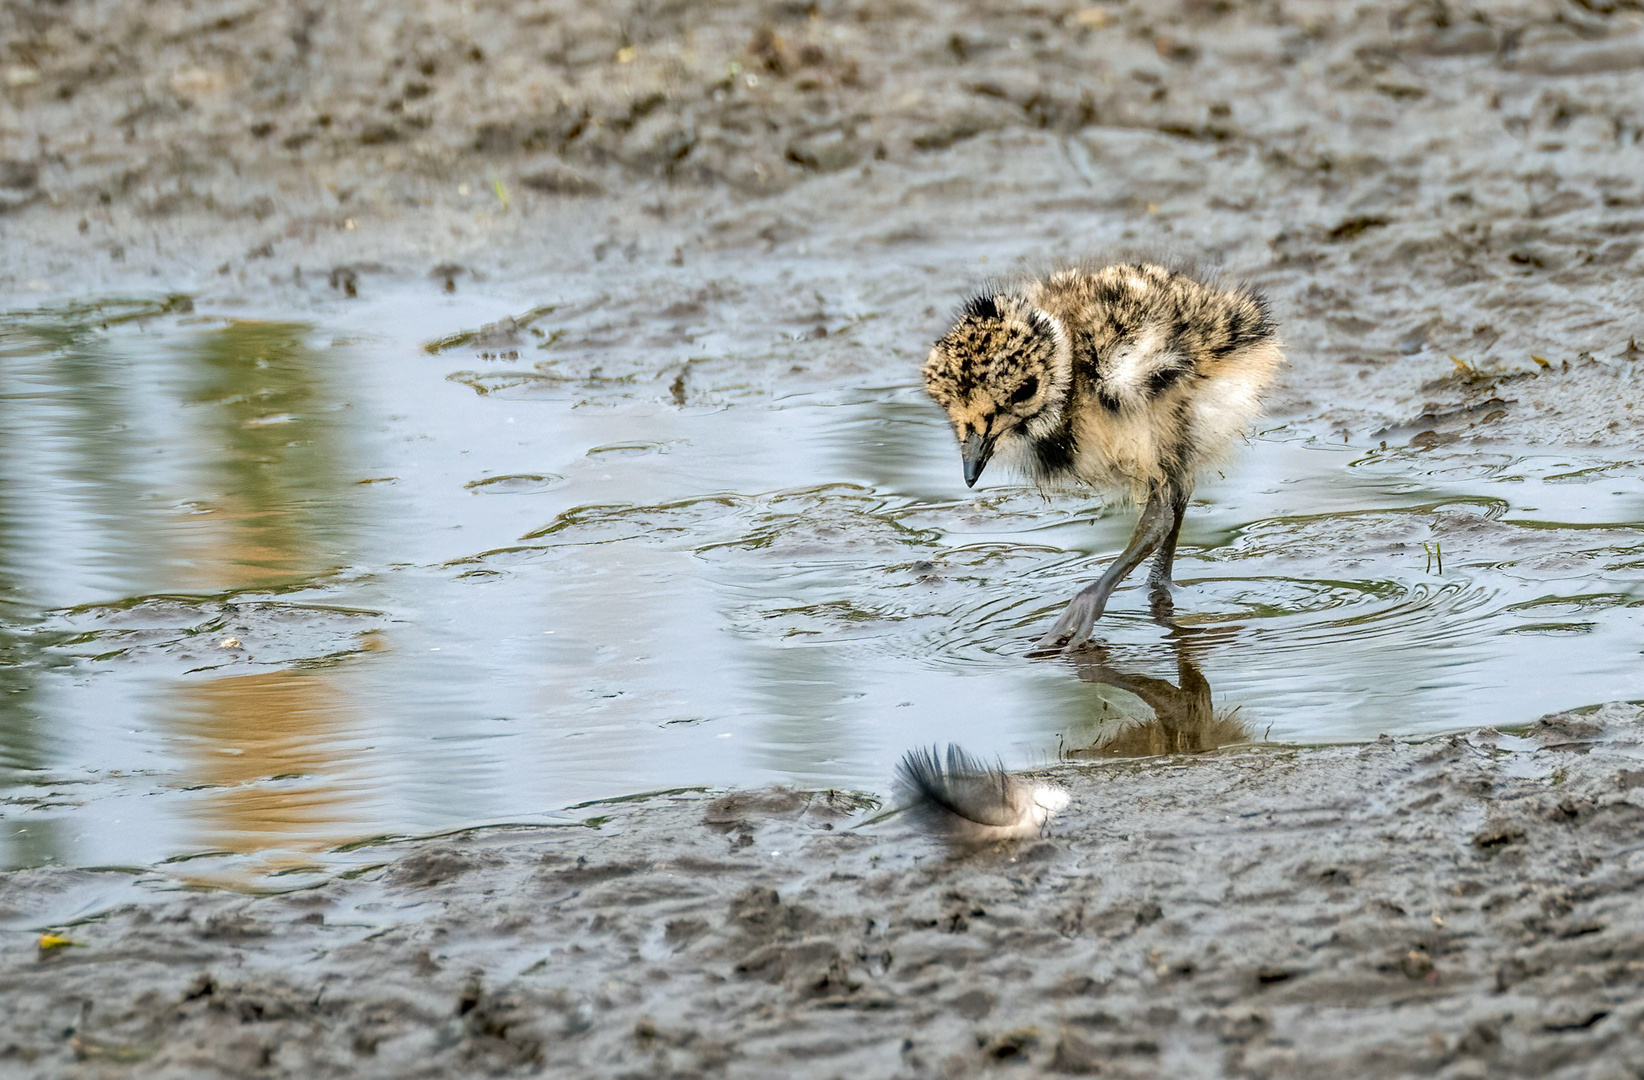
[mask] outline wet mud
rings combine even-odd
[[[0,967],[0,1073],[28,1076],[222,1075],[961,1076],[1008,1070],[1119,1076],[1632,1076],[1639,1066],[1638,711],[1643,685],[1644,431],[1636,409],[1644,332],[1644,10],[1632,2],[890,3],[256,5],[23,1],[0,8],[0,452]],[[1290,357],[1265,430],[1227,476],[1206,478],[1184,527],[1176,628],[1164,632],[1121,592],[1094,648],[1064,663],[1025,655],[1058,607],[1125,539],[1127,514],[1089,495],[1042,496],[994,475],[972,494],[913,370],[966,288],[991,274],[1111,252],[1185,260],[1251,283],[1271,298]],[[1039,842],[952,855],[875,806],[906,748],[952,738],[1014,767],[1054,760],[1074,803]]]
[[[1049,771],[1074,799],[1041,838],[955,853],[835,792],[678,793],[610,804],[576,828],[488,830],[368,849],[372,863],[346,878],[282,895],[172,894],[57,928],[72,943],[36,950],[9,934],[0,964],[9,991],[0,1063],[15,1076],[195,1075],[968,1076],[972,1075],[1626,1077],[1644,1053],[1640,831],[1644,709],[1618,705],[1546,718],[1516,736],[1487,729],[1426,741],[1145,758]],[[110,872],[17,871],[0,884],[0,915],[80,906]]]

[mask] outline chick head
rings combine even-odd
[[[980,295],[966,303],[954,325],[932,348],[922,370],[927,393],[944,409],[960,442],[967,487],[974,484],[1002,439],[1028,435],[1053,420],[1065,397],[1070,374],[1069,348],[1064,330],[1055,318],[1016,294]]]

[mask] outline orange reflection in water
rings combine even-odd
[[[322,850],[355,837],[359,826],[350,806],[358,792],[342,779],[350,770],[346,745],[356,723],[342,695],[323,672],[276,670],[183,684],[168,701],[172,730],[182,737],[188,777],[194,784],[209,785],[213,790],[198,793],[191,806],[200,828],[199,840],[212,850],[250,853],[276,847],[294,852]]]
[[[184,589],[213,591],[304,585],[343,562],[339,552],[346,541],[350,483],[336,388],[327,384],[334,358],[307,346],[307,326],[238,320],[195,337],[178,355],[185,365],[184,405],[179,418],[195,458],[190,491],[180,493],[194,510],[166,534]],[[193,678],[178,683],[160,704],[167,726],[182,737],[184,786],[211,788],[188,800],[199,847],[243,854],[271,851],[261,872],[303,862],[301,853],[320,850],[357,836],[365,816],[357,807],[362,788],[347,782],[349,735],[357,726],[339,683],[332,671],[289,669]],[[241,646],[254,657],[259,644],[249,632]]]

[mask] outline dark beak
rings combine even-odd
[[[992,438],[987,438],[980,434],[973,434],[966,437],[961,444],[961,450],[966,487],[973,487],[994,451],[994,442]]]

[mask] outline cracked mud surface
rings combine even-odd
[[[1041,840],[951,854],[892,819],[864,826],[848,801],[825,793],[682,794],[617,805],[595,827],[486,831],[378,849],[384,861],[352,879],[275,897],[174,894],[63,931],[77,943],[34,955],[11,934],[2,960],[9,1020],[0,1051],[7,1076],[335,1075],[400,1077],[534,1073],[586,1076],[978,1076],[997,1072],[1120,1076],[1627,1077],[1644,1055],[1644,868],[1639,855],[1644,708],[1615,705],[1546,718],[1520,737],[1485,730],[1429,741],[1297,750],[1257,749],[1052,770],[1074,801]],[[0,886],[0,912],[89,886],[87,872],[22,871]]]

